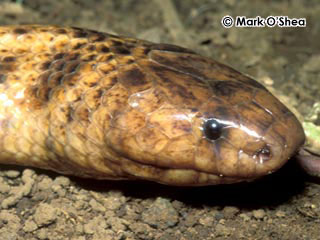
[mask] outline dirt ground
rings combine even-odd
[[[0,240],[31,239],[77,239],[81,240],[102,239],[160,239],[164,240],[177,239],[189,240],[194,239],[276,239],[305,240],[320,239],[320,188],[319,181],[306,176],[291,159],[287,165],[279,171],[253,183],[193,188],[178,188],[143,182],[118,182],[87,180],[62,176],[46,171],[5,166],[1,167],[0,176]],[[306,1],[300,0],[268,1],[239,1],[233,0],[221,1],[213,0],[193,1],[189,0],[171,1],[174,11],[166,5],[170,1],[148,0],[90,0],[33,0],[9,1],[1,0],[0,5],[0,24],[13,24],[32,23],[69,25],[132,36],[158,42],[172,43],[188,47],[200,53],[225,63],[258,79],[268,79],[273,81],[274,87],[281,90],[304,115],[309,112],[313,103],[320,100],[320,6],[317,0]],[[258,16],[287,16],[307,19],[307,28],[222,28],[220,21],[224,15],[253,17]]]

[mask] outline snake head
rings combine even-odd
[[[167,184],[176,185],[204,185],[248,181],[269,174],[280,168],[297,150],[304,143],[304,135],[302,127],[294,115],[263,86],[251,78],[217,62],[176,47],[159,45],[153,45],[153,49],[149,51],[148,58],[137,61],[137,65],[131,69],[142,83],[152,83],[144,90],[133,93],[129,99],[130,108],[121,118],[123,131],[115,130],[110,133],[108,139],[116,139],[109,145],[118,146],[116,150],[130,160],[124,161],[123,168],[127,174],[140,178],[145,178]],[[114,129],[121,128],[115,120]],[[131,78],[128,73],[123,82]]]

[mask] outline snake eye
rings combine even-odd
[[[205,137],[210,140],[216,140],[221,136],[223,127],[224,127],[223,124],[219,123],[217,120],[213,119],[209,119],[204,122],[203,129]]]

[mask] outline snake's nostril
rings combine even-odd
[[[272,153],[270,147],[267,145],[266,145],[260,149],[254,154],[254,159],[255,157],[258,161],[258,163],[262,164],[267,161],[272,157]]]

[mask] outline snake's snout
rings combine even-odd
[[[254,87],[249,87],[237,88],[240,92],[235,93],[235,91],[224,89],[224,94],[220,96],[218,101],[215,97],[203,106],[201,111],[203,140],[198,146],[196,161],[198,169],[225,177],[234,178],[240,180],[250,180],[273,172],[280,168],[297,150],[304,143],[304,133],[300,123],[292,113],[270,93],[257,83]],[[232,86],[235,90],[236,86]]]

